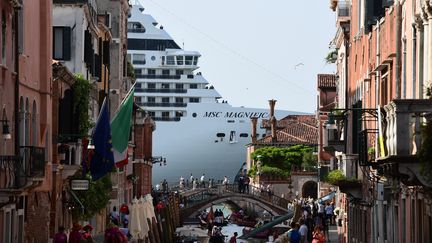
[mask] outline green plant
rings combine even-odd
[[[110,198],[110,194],[112,190],[112,183],[110,177],[110,173],[101,178],[96,181],[92,180],[90,175],[88,173],[84,178],[90,181],[89,185],[89,189],[85,191],[74,191],[79,200],[84,207],[84,211],[75,201],[72,211],[72,215],[74,219],[83,220],[89,219],[98,213],[105,209],[109,202]],[[81,176],[82,171],[78,171],[71,179],[82,179]]]
[[[346,176],[344,175],[343,171],[339,170],[332,170],[334,171],[330,171],[325,178],[325,181],[331,184],[334,184],[338,182],[339,181],[346,180]]]
[[[368,150],[368,154],[375,154],[375,147],[369,147]]]
[[[335,63],[337,59],[338,52],[337,50],[333,50],[329,52],[325,59],[325,60],[327,64],[334,63]]]
[[[135,84],[136,78],[133,65],[132,64],[130,61],[127,61],[127,76],[131,78],[133,84],[134,82]]]
[[[79,132],[80,137],[87,137],[89,131],[94,125],[90,118],[89,114],[90,94],[92,87],[89,81],[83,78],[82,74],[75,74],[75,81],[72,86],[73,94],[74,94],[73,101],[73,110],[74,116],[78,116]]]
[[[302,164],[303,167],[316,167],[318,164],[318,159],[317,155],[316,155],[312,152],[308,152],[303,155]]]

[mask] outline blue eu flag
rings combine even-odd
[[[95,147],[93,156],[92,157],[90,165],[90,170],[93,181],[97,180],[105,175],[113,169],[114,165],[114,158],[112,150],[111,133],[110,123],[109,119],[108,106],[106,100],[104,100],[100,112],[99,116],[92,134],[92,141]]]

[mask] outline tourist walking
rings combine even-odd
[[[83,227],[84,232],[83,236],[87,243],[93,243],[94,241],[92,237],[91,231],[93,230],[93,226],[92,226],[89,224],[87,224],[87,225]]]
[[[300,242],[303,243],[307,243],[308,241],[307,242],[308,229],[305,223],[305,221],[302,217],[299,221],[300,227],[299,229],[301,240]]]
[[[192,188],[194,191],[197,187],[197,181],[195,178],[192,182]]]
[[[244,178],[244,188],[243,192],[247,193],[248,194],[249,194],[249,190],[250,178],[246,175]]]
[[[333,220],[334,210],[332,204],[328,203],[327,202],[327,206],[325,208],[326,216],[326,220],[327,220],[329,225],[332,225],[333,224]]]
[[[76,223],[74,223],[72,229],[72,230],[69,235],[69,243],[80,243],[84,242],[84,240],[83,236],[80,231],[81,231],[82,228],[80,224]]]
[[[114,205],[113,210],[110,214],[109,218],[111,222],[112,222],[116,225],[119,225],[120,216],[118,211],[117,210],[116,205],[115,207]]]
[[[301,237],[300,238],[299,228],[299,224],[295,222],[291,222],[290,227],[291,225],[291,229],[287,232],[288,242],[293,243],[300,243]]]
[[[317,225],[316,227],[315,225],[315,228],[313,232],[313,236],[312,243],[324,243],[326,239],[325,235],[324,234],[321,229],[321,226]]]
[[[58,229],[58,232],[54,235],[53,242],[54,243],[67,243],[67,234],[65,232],[65,228],[62,226],[61,225]]]

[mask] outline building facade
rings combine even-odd
[[[432,110],[432,103],[430,99],[431,57],[431,2],[423,0],[383,1],[359,0],[355,1],[330,1],[332,10],[337,14],[337,32],[333,41],[335,57],[332,61],[336,66],[337,86],[336,108],[328,114],[334,118],[339,116],[335,123],[330,118],[328,123],[337,125],[330,128],[338,131],[341,136],[337,138],[345,146],[337,148],[333,159],[337,160],[337,166],[348,180],[342,180],[336,183],[340,192],[337,202],[344,212],[340,217],[341,221],[339,229],[341,242],[428,242],[432,240],[431,188],[430,180],[421,168],[427,163],[419,157],[428,135],[421,132],[421,124],[428,124],[427,116]]]

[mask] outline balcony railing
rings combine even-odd
[[[0,190],[3,189],[12,189],[20,187],[19,181],[17,175],[20,170],[21,172],[21,157],[17,156],[0,156],[0,172],[1,176],[0,185]]]
[[[145,33],[146,29],[145,31],[145,28],[128,28],[127,32],[128,31],[130,33]]]
[[[22,161],[22,175],[20,172],[20,176],[31,177],[44,177],[45,173],[45,149],[41,147],[27,146],[21,146],[20,149],[21,156],[23,160]]]
[[[180,121],[180,117],[153,117],[151,118],[155,121]]]
[[[386,124],[385,135],[385,142],[386,156],[409,156],[417,154],[421,147],[421,130],[424,119],[425,113],[432,112],[432,100],[426,99],[408,99],[404,100],[394,100],[384,107],[386,114],[385,120]]]
[[[137,92],[142,91],[140,92],[155,93],[187,93],[187,90],[185,89],[160,89],[144,88],[145,89],[139,88],[141,89],[136,89]]]
[[[147,74],[135,74],[135,77],[141,79],[180,79],[181,77],[181,75],[163,75]]]
[[[369,146],[369,142],[375,140],[378,134],[378,129],[364,129],[366,130],[362,130],[359,134],[359,148],[358,152],[359,160],[359,165],[362,166],[367,166],[371,163],[375,161],[375,147]]]
[[[153,107],[186,107],[187,105],[187,103],[163,103],[151,102],[146,102],[142,103],[138,103],[138,105],[142,106]]]

